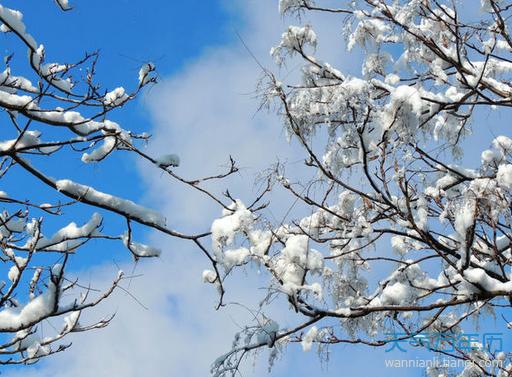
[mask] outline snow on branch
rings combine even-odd
[[[511,305],[512,287],[512,140],[505,127],[488,140],[471,135],[474,130],[487,129],[486,121],[505,121],[512,94],[512,78],[510,21],[512,9],[511,1],[486,0],[481,2],[376,0],[364,1],[280,0],[279,11],[295,17],[299,25],[289,26],[271,52],[279,67],[275,74],[267,70],[261,98],[281,115],[286,134],[303,148],[304,170],[293,175],[287,174],[286,163],[279,163],[265,174],[269,182],[287,192],[294,204],[284,219],[274,217],[282,197],[268,192],[269,211],[250,210],[240,202],[212,223],[212,242],[222,274],[207,270],[202,273],[204,282],[229,287],[228,279],[238,269],[258,272],[258,282],[267,282],[259,306],[254,309],[254,322],[236,335],[232,349],[213,363],[212,371],[215,376],[234,376],[243,360],[261,349],[269,348],[270,367],[283,350],[299,342],[305,352],[315,348],[322,354],[338,344],[361,344],[384,348],[394,341],[413,342],[419,337],[451,336],[465,339],[472,318],[477,322],[490,316],[506,318]],[[425,372],[430,376],[510,376],[512,358],[475,341],[470,349],[451,339],[438,349],[426,343],[416,345],[444,356],[467,361],[467,367],[455,371],[434,367]],[[343,45],[348,49],[344,59],[353,62],[362,57],[360,74],[345,71],[331,62],[323,61],[319,50],[338,49]],[[343,32],[336,43],[321,39],[313,19],[336,17]],[[289,307],[288,328],[271,321],[272,305],[283,297]],[[302,61],[302,76],[292,75],[283,68],[290,61],[294,68]],[[496,321],[497,332],[509,332],[508,321]],[[481,162],[468,164],[472,156],[481,154]]]
[[[97,63],[100,57],[98,52],[88,52],[70,62],[59,63],[52,61],[51,54],[29,31],[38,29],[25,24],[22,11],[0,6],[0,32],[28,51],[29,70],[21,68],[23,64],[12,54],[3,59],[5,66],[0,72],[0,107],[3,123],[0,144],[0,179],[4,180],[8,193],[0,191],[0,262],[4,276],[0,284],[0,364],[31,364],[46,356],[63,351],[71,345],[65,341],[68,334],[100,328],[109,324],[113,316],[91,323],[82,322],[82,313],[92,309],[122,286],[125,277],[121,270],[108,287],[85,286],[65,268],[74,261],[74,255],[90,245],[92,240],[124,246],[134,259],[158,257],[162,251],[159,247],[135,241],[141,228],[135,224],[193,242],[210,263],[215,274],[220,275],[218,264],[209,248],[203,246],[202,240],[210,235],[208,229],[190,235],[170,228],[164,215],[127,199],[93,188],[97,182],[87,185],[70,180],[76,171],[84,168],[84,164],[96,164],[98,169],[103,169],[102,162],[114,154],[135,156],[152,168],[160,171],[177,184],[194,190],[224,208],[229,208],[230,199],[208,191],[203,183],[225,178],[237,171],[234,160],[230,158],[230,167],[227,172],[202,178],[184,178],[175,171],[181,161],[176,153],[153,158],[143,149],[151,135],[147,133],[135,133],[113,120],[114,112],[129,104],[148,86],[156,83],[156,67],[151,63],[144,63],[130,84],[107,87],[96,81]],[[110,216],[119,217],[126,226],[122,233],[111,230]],[[56,4],[64,11],[71,10],[68,0],[55,0]],[[54,332],[40,331],[42,322],[49,322]],[[58,167],[59,180],[54,179],[49,172]],[[131,185],[136,176],[129,176],[123,184]],[[223,283],[217,282],[221,292]],[[86,222],[82,217],[91,217]]]

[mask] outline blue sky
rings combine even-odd
[[[252,95],[259,76],[257,65],[240,43],[235,31],[239,31],[253,53],[266,65],[271,65],[268,52],[290,20],[280,19],[275,1],[250,0],[230,1],[197,0],[181,1],[155,0],[140,2],[125,0],[74,0],[74,10],[63,14],[48,0],[27,0],[21,5],[30,31],[45,46],[51,61],[72,61],[81,57],[85,51],[101,50],[101,58],[97,78],[107,88],[135,85],[140,64],[152,60],[157,66],[160,82],[137,101],[112,114],[111,118],[127,129],[151,132],[156,138],[149,148],[154,153],[179,153],[183,162],[180,171],[189,176],[210,173],[224,163],[228,154],[236,156],[244,169],[232,184],[235,193],[251,192],[254,173],[280,157],[292,162],[300,160],[295,146],[286,144],[277,116],[257,112],[258,101]],[[89,318],[117,311],[115,322],[107,329],[73,338],[73,347],[67,352],[22,371],[11,370],[9,376],[37,377],[134,376],[207,376],[209,362],[229,347],[237,323],[248,316],[242,309],[231,309],[220,313],[213,310],[215,292],[200,282],[201,271],[208,265],[190,245],[147,232],[139,235],[163,247],[164,254],[159,260],[142,262],[136,269],[145,276],[135,279],[130,289],[150,310],[143,309],[133,299],[120,293]],[[57,174],[63,169],[72,178],[120,196],[138,200],[163,212],[174,227],[181,228],[207,227],[216,209],[195,195],[172,184],[157,172],[119,152],[98,166],[81,164],[78,155],[46,167]],[[423,375],[421,370],[384,370],[385,352],[364,347],[340,346],[333,350],[330,363],[322,365],[315,352],[304,353],[292,345],[276,365],[272,376],[349,376],[370,375],[379,371],[380,376]],[[77,275],[99,286],[108,284],[118,265],[127,270],[132,268],[128,254],[121,245],[96,242],[86,247],[73,261],[73,269]],[[340,20],[329,16],[317,23],[320,37],[325,37],[327,47],[319,46],[319,53],[348,71],[358,72],[357,57],[347,58],[339,41]],[[254,294],[259,282],[241,275],[245,285],[233,284],[232,300]],[[265,375],[266,362],[263,354],[254,370],[249,359],[246,375]],[[7,37],[0,35],[8,53],[16,52],[15,59],[24,60],[24,52],[11,45]],[[66,213],[67,217],[89,218],[91,211],[85,210]],[[122,227],[114,218],[107,216],[108,229],[116,231]],[[28,193],[44,196],[45,192],[29,186]],[[17,0],[3,1],[6,6],[21,6]],[[288,75],[297,75],[297,67],[290,66]],[[15,177],[20,182],[29,182],[26,177]],[[410,352],[407,357],[419,357],[419,353]],[[286,317],[286,312],[277,312],[276,316]]]

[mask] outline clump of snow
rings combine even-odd
[[[323,266],[323,257],[321,253],[317,251],[308,249],[309,238],[305,235],[293,235],[286,241],[286,245],[282,252],[288,262],[297,264],[305,267],[311,270],[320,270]]]
[[[481,6],[481,11],[484,12],[494,12],[494,9],[491,1],[489,0],[480,0]],[[499,3],[503,0],[495,0],[494,3]]]
[[[253,256],[262,257],[266,254],[272,243],[272,232],[267,230],[260,230],[256,229],[249,232],[248,236],[251,243],[250,251]]]
[[[71,7],[68,0],[56,0],[56,1],[62,9],[66,10],[70,10],[71,8]]]
[[[497,175],[496,173],[496,179],[499,185],[504,188],[509,190],[512,189],[512,164],[503,164],[498,167]]]
[[[169,167],[178,167],[180,164],[180,159],[178,155],[174,154],[168,154],[158,157],[156,160],[157,165],[164,168]]]
[[[82,162],[87,163],[100,161],[103,159],[114,150],[117,144],[117,138],[112,136],[105,137],[102,145],[90,153],[84,153],[81,158]]]
[[[408,251],[408,246],[405,241],[405,237],[401,236],[395,236],[391,237],[391,244],[393,251],[397,252],[398,254],[403,255]]]
[[[31,35],[26,32],[26,27],[22,20],[23,20],[23,15],[20,11],[7,8],[1,5],[0,6],[0,20],[4,23],[0,27],[0,31],[5,32],[14,31],[18,34],[21,35],[31,48],[35,50],[37,48],[37,44],[35,40]]]
[[[347,47],[350,52],[356,45],[366,48],[367,44],[373,44],[388,41],[391,28],[388,24],[378,19],[373,19],[361,18],[355,30],[349,37]],[[364,16],[360,13],[359,13],[360,17]]]
[[[49,279],[46,292],[34,298],[25,305],[13,308],[11,307],[3,309],[0,313],[0,331],[5,332],[12,332],[23,328],[27,328],[32,324],[39,322],[54,312],[57,298],[59,294],[60,287],[56,286],[53,279]],[[62,265],[55,265],[52,269],[52,276],[60,276],[62,269]]]
[[[506,155],[512,152],[512,139],[506,136],[501,135],[495,138],[492,143],[494,148],[499,151],[504,155]]]
[[[304,277],[307,270],[316,273],[321,273],[323,268],[323,255],[319,252],[309,248],[309,240],[307,236],[303,235],[294,235],[289,237],[285,244],[285,247],[275,262],[275,270],[277,274],[282,281],[282,287],[285,292],[292,293],[302,287]]]
[[[67,332],[71,331],[77,326],[81,311],[73,311],[68,315],[64,317],[64,324],[63,331],[67,331]]]
[[[213,283],[215,282],[217,278],[217,273],[216,275],[215,271],[209,270],[204,270],[202,274],[202,278],[203,282],[212,284]]]
[[[303,337],[301,343],[303,351],[306,352],[310,351],[314,341],[316,340],[318,334],[318,330],[315,325],[308,330],[308,331]]]
[[[2,90],[9,93],[14,94],[16,93],[16,89],[20,89],[31,92],[36,92],[38,89],[34,87],[30,80],[20,76],[15,76],[11,74],[11,68],[7,67],[0,75],[0,81]]]
[[[229,206],[229,210],[224,209],[221,218],[215,220],[212,224],[211,229],[213,246],[215,250],[219,250],[224,246],[229,246],[233,242],[237,232],[253,223],[254,217],[251,211],[247,209],[243,203],[239,200],[237,200]]]
[[[3,141],[0,142],[0,151],[8,151],[14,148],[19,149],[25,148],[27,147],[34,146],[40,143],[40,139],[39,138],[41,134],[39,131],[33,130],[28,130],[23,133],[19,138]]]
[[[8,279],[12,282],[16,281],[18,279],[19,273],[20,272],[18,266],[14,265],[9,269],[8,274]]]
[[[392,85],[396,85],[400,80],[400,78],[397,74],[391,73],[387,75],[386,75],[385,79],[385,83]]]
[[[380,302],[384,305],[402,305],[410,299],[411,295],[411,290],[409,285],[399,282],[395,282],[395,283],[387,285],[383,290],[380,296]]]
[[[428,203],[425,197],[423,195],[418,198],[416,205],[415,224],[416,222],[417,227],[422,230],[427,230],[428,224]]]
[[[481,268],[472,268],[464,269],[463,278],[471,283],[474,283],[480,286],[487,292],[493,293],[494,292],[504,292],[509,295],[512,291],[512,281],[502,282],[489,276],[485,270]],[[474,290],[473,286],[470,291]]]
[[[78,227],[74,221],[57,231],[50,239],[43,236],[39,236],[35,246],[39,249],[48,249],[60,251],[72,251],[83,242],[79,239],[93,236],[101,234],[98,229],[102,222],[102,218],[100,214],[94,213],[90,220],[84,226]],[[27,242],[27,246],[32,246],[33,241],[35,240],[31,239]]]
[[[103,99],[103,103],[107,106],[118,106],[129,100],[129,96],[126,93],[125,89],[123,87],[119,87],[117,88],[116,88],[110,92],[106,93]]]
[[[223,264],[225,268],[229,270],[235,266],[244,264],[249,256],[251,252],[246,248],[242,247],[236,249],[226,250],[223,255]]]
[[[146,63],[144,64],[143,64],[139,71],[138,76],[139,85],[142,86],[146,84],[151,81],[152,77],[151,76],[151,71],[152,73],[155,69],[155,68],[154,64],[150,63]]]
[[[21,271],[19,270],[25,268],[26,265],[28,261],[28,259],[23,257],[15,256],[14,259],[15,264],[9,269],[8,273],[8,277],[11,282],[14,282],[18,280]]]
[[[30,358],[39,357],[47,355],[51,352],[51,350],[49,346],[44,346],[37,342],[31,345],[31,346],[27,348],[26,353],[27,351],[27,357]]]
[[[121,237],[124,244],[135,256],[140,257],[157,257],[161,255],[161,249],[154,247],[144,244],[136,242],[130,239],[127,231]]]
[[[466,233],[469,228],[473,225],[475,217],[475,213],[476,209],[475,206],[475,202],[469,199],[462,207],[458,209],[457,213],[455,214],[455,218],[454,227],[458,234],[461,239],[464,240],[466,239]]]
[[[282,63],[285,55],[291,55],[301,51],[307,45],[315,47],[317,42],[317,36],[309,24],[302,27],[298,26],[289,26],[287,31],[281,35],[281,41],[279,45],[271,49],[270,53],[275,59],[278,64]]]
[[[401,133],[410,136],[415,132],[422,114],[423,106],[423,101],[419,92],[417,89],[411,86],[401,85],[392,91],[391,98],[386,110],[388,114],[385,120],[388,126],[394,124],[399,127],[402,127]],[[396,118],[396,122],[392,121]]]
[[[486,150],[482,152],[481,157],[482,164],[489,164],[498,159],[496,158],[498,157],[494,151],[490,150]]]
[[[23,219],[12,216],[10,216],[7,212],[3,212],[5,213],[0,214],[0,240],[10,236],[13,233],[18,233],[22,232],[25,228],[25,223]]]
[[[314,282],[314,283],[307,285],[307,284],[302,286],[301,288],[308,291],[312,292],[316,297],[317,299],[321,300],[323,297],[323,289],[321,284],[317,282]]]
[[[70,77],[65,78],[57,74],[67,72],[71,66],[57,63],[49,63],[43,64],[45,56],[45,49],[43,45],[41,45],[35,49],[35,46],[29,50],[29,57],[32,65],[38,72],[41,77],[42,77],[54,87],[68,94],[71,94],[71,90],[74,86],[74,83],[72,82]]]
[[[105,136],[101,145],[90,153],[84,153],[81,160],[86,163],[95,162],[101,161],[113,151],[117,146],[119,141],[123,141],[127,144],[131,144],[131,137],[129,133],[121,128],[117,123],[107,120],[106,119],[101,127],[101,132]]]
[[[160,213],[137,204],[132,201],[124,199],[98,191],[91,187],[79,184],[66,179],[64,180],[59,180],[55,182],[57,189],[62,192],[79,197],[95,204],[101,207],[105,207],[121,213],[137,220],[161,226],[165,226],[165,219]]]

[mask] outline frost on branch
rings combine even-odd
[[[512,78],[510,21],[512,4],[505,0],[483,0],[479,11],[464,9],[481,5],[452,1],[299,1],[283,0],[279,2],[280,12],[299,16],[291,22],[309,20],[309,15],[338,17],[344,40],[326,46],[309,22],[289,27],[271,52],[281,69],[289,59],[302,60],[302,76],[295,80],[287,71],[280,76],[266,72],[268,90],[261,97],[277,107],[289,138],[303,147],[304,171],[288,177],[286,164],[279,164],[268,174],[270,211],[239,204],[212,224],[212,244],[219,249],[216,261],[224,267],[222,275],[204,274],[205,282],[226,281],[236,268],[259,272],[258,282],[266,278],[266,292],[255,312],[255,323],[236,336],[233,348],[213,368],[215,375],[235,375],[242,358],[270,346],[270,358],[292,343],[301,343],[304,352],[315,346],[321,351],[338,344],[358,343],[380,348],[390,344],[389,334],[397,334],[393,339],[408,342],[425,333],[466,337],[475,324],[491,315],[496,318],[496,332],[506,335],[512,292],[512,204],[512,142],[506,126],[489,140],[471,134],[487,127],[488,109],[500,114],[499,121],[505,121],[512,94]],[[440,350],[424,344],[419,345],[441,355],[476,362],[463,370],[428,369],[428,376],[511,376],[511,355],[494,352],[481,342],[468,349],[449,339]],[[271,303],[281,299],[290,307],[290,326],[278,328],[270,345],[251,336],[264,328],[264,318],[271,318]],[[344,58],[351,62],[355,51],[363,54],[360,74],[348,73],[337,67],[341,62],[325,62],[317,51],[336,48],[344,42],[348,51]],[[278,184],[292,197],[294,217],[276,220],[270,192]],[[464,154],[481,156],[480,162],[470,164]],[[488,360],[483,366],[475,361]]]

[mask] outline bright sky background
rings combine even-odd
[[[127,129],[152,132],[155,141],[148,147],[153,154],[178,153],[182,160],[179,172],[189,177],[216,172],[231,153],[243,168],[240,177],[231,182],[236,195],[253,188],[252,183],[257,169],[267,166],[279,157],[289,161],[292,169],[301,162],[294,146],[286,143],[279,119],[265,112],[256,112],[259,104],[253,93],[260,73],[254,60],[240,43],[236,33],[240,34],[252,52],[264,65],[273,67],[267,52],[290,22],[279,17],[276,0],[194,0],[180,1],[158,0],[134,1],[74,0],[74,11],[63,14],[49,0],[3,1],[6,6],[21,7],[30,31],[44,46],[53,61],[68,61],[80,58],[85,51],[102,50],[97,79],[108,87],[136,85],[139,66],[149,60],[157,65],[160,82],[135,103],[110,116]],[[145,234],[147,238],[164,249],[160,260],[140,262],[135,272],[144,275],[132,281],[129,291],[145,305],[145,309],[122,291],[88,317],[92,319],[114,312],[118,315],[107,329],[76,336],[70,350],[21,371],[11,368],[5,376],[41,377],[174,376],[206,377],[212,360],[229,349],[237,324],[247,319],[247,311],[236,307],[219,312],[214,311],[215,291],[201,282],[201,271],[208,266],[194,246],[153,234]],[[77,180],[91,183],[114,194],[138,200],[163,212],[172,226],[179,229],[206,229],[218,210],[193,194],[171,183],[158,172],[119,153],[98,166],[83,166],[72,173]],[[423,375],[423,371],[384,369],[383,359],[390,356],[382,350],[340,345],[332,351],[330,363],[321,363],[315,351],[303,353],[299,345],[292,345],[277,363],[271,376],[357,376],[361,375],[400,376]],[[120,265],[126,272],[133,269],[128,254],[121,245],[108,245],[98,242],[87,248],[87,252],[76,257],[73,268],[82,278],[96,286],[107,286]],[[320,22],[312,20],[320,37],[319,55],[349,71],[358,72],[354,57],[346,55],[340,41],[341,19],[326,17]],[[253,296],[258,286],[250,270],[241,285],[232,280],[230,298]],[[255,367],[247,360],[244,376],[265,376],[267,353],[263,353]],[[286,311],[282,308],[274,313],[286,323]],[[290,66],[289,75],[297,75],[297,67]],[[5,36],[0,35],[9,52],[10,45]],[[407,358],[419,356],[410,349]]]

